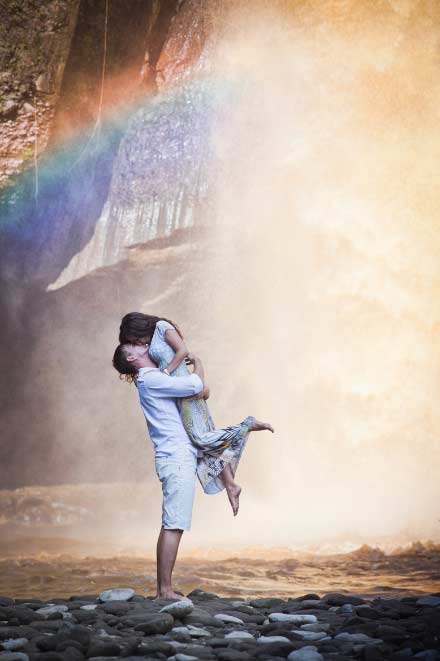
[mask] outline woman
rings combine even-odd
[[[246,444],[249,432],[268,429],[273,432],[271,424],[258,422],[254,417],[249,416],[239,424],[216,430],[206,400],[210,394],[206,389],[200,396],[178,400],[179,409],[183,424],[190,439],[204,454],[198,461],[197,473],[205,493],[214,494],[225,488],[235,517],[238,511],[241,488],[234,480],[235,472]],[[133,312],[124,316],[121,322],[119,338],[120,344],[149,344],[149,354],[161,370],[172,376],[182,376],[190,373],[185,362],[188,351],[181,334],[176,325],[166,319],[137,312]]]

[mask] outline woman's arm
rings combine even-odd
[[[168,329],[165,333],[165,338],[167,342],[172,348],[175,352],[175,355],[166,368],[169,373],[173,372],[180,364],[189,353],[187,348],[183,340],[176,330],[172,329]]]

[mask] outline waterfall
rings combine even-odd
[[[212,153],[210,140],[213,111],[214,83],[210,77],[215,33],[208,26],[212,11],[208,3],[202,8],[193,1],[184,5],[180,13],[172,23],[170,33],[157,65],[158,95],[147,94],[136,102],[136,109],[126,118],[127,125],[114,163],[109,194],[92,236],[86,246],[74,256],[49,289],[56,289],[98,268],[116,263],[127,257],[127,248],[136,244],[171,235],[175,230],[191,227],[211,217],[210,192],[212,185]]]

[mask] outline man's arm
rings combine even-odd
[[[157,396],[177,398],[191,397],[203,391],[204,385],[198,374],[193,373],[187,376],[170,376],[158,371],[148,381],[147,388],[154,392]]]

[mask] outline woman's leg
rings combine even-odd
[[[252,423],[249,428],[249,431],[257,431],[268,430],[274,433],[274,429],[270,423],[262,422],[258,420],[254,419]]]
[[[233,512],[234,516],[236,516],[238,511],[239,505],[239,498],[242,488],[234,481],[234,477],[231,466],[228,462],[220,475],[223,479],[227,493]]]

